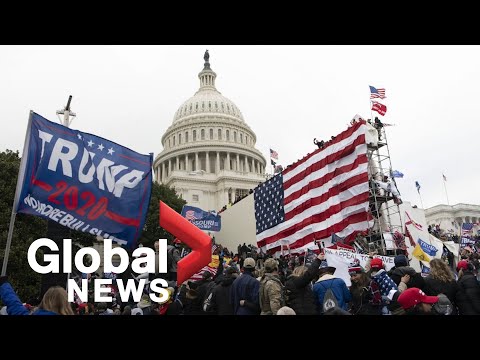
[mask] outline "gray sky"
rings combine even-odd
[[[406,175],[396,183],[404,199],[420,206],[420,200],[413,182],[419,180],[424,207],[429,207],[446,202],[442,173],[448,178],[446,183],[450,204],[465,203],[480,204],[480,191],[477,186],[480,175],[479,151],[480,83],[480,46],[222,46],[216,45],[186,46],[0,46],[0,116],[2,127],[0,134],[0,149],[22,150],[29,110],[34,111],[52,121],[58,121],[55,111],[64,108],[69,95],[73,95],[72,110],[78,114],[70,127],[102,136],[141,153],[153,152],[155,156],[162,150],[161,137],[172,121],[176,109],[197,91],[199,86],[198,74],[203,68],[204,49],[209,49],[211,67],[217,73],[216,88],[239,107],[246,121],[257,135],[257,145],[269,162],[269,146],[279,153],[279,163],[286,166],[316,149],[312,138],[327,139],[346,129],[350,120],[357,113],[366,118],[371,118],[369,85],[386,89],[387,98],[381,101],[388,107],[382,122],[397,124],[386,129],[392,166]]]

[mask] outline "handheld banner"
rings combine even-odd
[[[52,122],[33,112],[29,136],[25,174],[18,202],[17,212],[40,216],[57,222],[66,227],[110,239],[131,249],[135,248],[144,225],[150,199],[152,183],[152,168],[153,154],[143,155],[123,146],[98,136],[71,129]]]

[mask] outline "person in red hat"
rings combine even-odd
[[[418,288],[409,288],[400,294],[397,300],[398,302],[408,315],[420,315],[432,313],[432,308],[434,304],[438,302],[439,298],[438,296],[427,296],[423,291]]]

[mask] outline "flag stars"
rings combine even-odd
[[[103,144],[99,144],[101,145],[98,145],[98,150],[103,151],[104,147]]]
[[[112,146],[109,150],[108,148],[108,155],[114,155],[112,154],[116,151],[114,151],[113,148]]]
[[[78,139],[82,140],[82,136],[79,134],[77,134]]]
[[[87,144],[88,144],[89,147],[92,147],[95,143],[91,140],[89,140]]]

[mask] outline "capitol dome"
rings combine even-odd
[[[175,114],[173,122],[180,122],[192,116],[211,113],[220,114],[230,117],[233,119],[244,122],[243,115],[236,105],[230,100],[225,97],[219,92],[216,90],[199,88],[201,89],[193,96],[181,105]]]
[[[221,94],[215,87],[216,74],[210,67],[208,49],[204,56],[204,69],[199,73],[200,89],[179,107],[174,116],[173,121],[162,137],[163,151],[155,158],[154,167],[157,181],[174,188],[190,205],[199,207],[205,210],[217,210],[241,197],[265,180],[265,157],[255,148],[256,135],[246,123],[240,110],[233,102]]]

